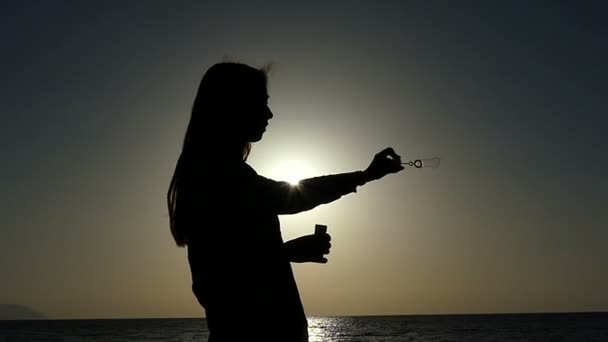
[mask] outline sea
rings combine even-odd
[[[309,328],[310,342],[357,341],[381,342],[406,341],[429,342],[559,342],[608,342],[608,313],[560,313],[558,314],[500,314],[454,315],[394,316],[318,317],[309,317]],[[205,320],[196,318],[168,319],[37,320],[0,321],[0,342],[45,341],[76,341],[80,342],[93,341],[130,342],[135,341],[169,341],[173,342],[206,341],[208,333]],[[264,330],[272,328],[270,324],[251,332],[249,341],[264,341]]]

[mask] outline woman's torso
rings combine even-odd
[[[187,221],[192,232],[188,245],[188,258],[192,275],[194,293],[206,311],[210,331],[230,329],[232,325],[253,326],[270,323],[278,331],[300,331],[306,327],[306,320],[289,260],[285,256],[278,217],[265,202],[259,187],[255,186],[257,174],[243,162],[235,168],[213,174],[198,173],[199,179],[190,190],[189,201],[193,205],[188,208]]]

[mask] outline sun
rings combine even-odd
[[[272,169],[269,175],[275,180],[286,181],[294,186],[299,184],[300,180],[308,178],[314,176],[314,170],[307,164],[301,161],[293,160],[291,161],[281,162]]]

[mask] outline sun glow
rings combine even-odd
[[[293,185],[297,185],[300,180],[311,177],[315,175],[314,170],[304,162],[298,161],[293,160],[293,161],[282,162],[272,169],[269,175],[272,178],[276,180],[286,181]]]

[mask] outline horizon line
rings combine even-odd
[[[380,317],[403,317],[407,316],[411,317],[430,316],[485,316],[512,315],[549,315],[582,314],[608,314],[608,310],[602,311],[594,311],[550,311],[544,312],[540,311],[528,312],[483,312],[461,313],[435,313],[417,314],[413,313],[407,314],[366,314],[344,315],[307,315],[306,318],[347,318]],[[131,317],[99,318],[50,318],[28,319],[0,319],[0,321],[39,321],[60,320],[64,321],[77,320],[173,320],[194,319],[206,320],[206,317],[185,316],[183,317]]]

